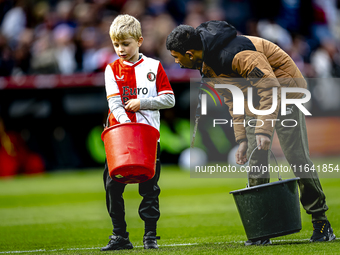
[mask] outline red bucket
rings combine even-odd
[[[150,179],[155,175],[155,171],[157,151],[157,142],[160,136],[159,131],[153,127],[149,125],[141,123],[123,123],[105,129],[102,134],[101,137],[104,143],[106,154],[109,173],[111,178],[117,182],[126,183],[139,183],[144,182]]]

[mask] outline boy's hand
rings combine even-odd
[[[256,143],[257,141],[258,150],[264,149],[262,150],[268,150],[270,146],[271,141],[270,138],[264,135],[256,135]]]
[[[245,141],[241,143],[240,144],[237,151],[235,155],[236,163],[240,165],[244,165],[247,161],[246,153],[248,145],[247,146],[247,141]]]
[[[125,108],[127,111],[131,111],[135,112],[139,110],[140,108],[140,100],[138,99],[131,99],[127,101],[126,101],[125,105],[126,104]]]

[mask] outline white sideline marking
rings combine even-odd
[[[0,252],[0,254],[22,253],[27,253],[46,252],[66,251],[85,250],[99,250],[102,248],[100,247],[93,247],[89,248],[77,248],[57,249],[48,250],[44,249],[31,250],[21,251],[4,251]],[[182,244],[170,244],[158,245],[161,247],[167,247],[186,246],[192,246],[201,244],[199,243],[184,243]],[[285,239],[281,240],[272,240],[273,243],[280,242],[292,242],[305,241],[309,241],[309,239]],[[229,242],[223,242],[213,243],[216,244],[224,244],[239,243],[243,243],[246,241],[233,241]],[[137,248],[139,248],[144,246],[133,246]]]

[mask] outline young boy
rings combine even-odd
[[[159,61],[147,57],[139,53],[139,48],[142,44],[143,40],[140,23],[137,19],[129,15],[119,15],[114,20],[110,28],[110,36],[116,53],[120,58],[107,66],[105,72],[105,85],[109,107],[111,112],[110,124],[130,122],[135,122],[149,124],[159,130],[160,122],[160,116],[159,109],[164,109],[173,107],[175,103],[174,94],[165,72]],[[124,202],[122,194],[126,184],[119,183],[111,179],[108,172],[108,167],[106,162],[104,173],[104,182],[106,193],[106,202],[108,212],[112,220],[113,228],[113,233],[107,246],[103,247],[101,251],[127,249],[132,249],[133,246],[129,239],[129,235],[126,231],[127,226],[125,219]],[[155,176],[150,180],[139,184],[139,193],[143,198],[139,208],[139,214],[141,218],[145,223],[145,230],[143,241],[145,249],[158,249],[156,231],[156,225],[160,215],[158,198],[160,191],[158,184],[160,174],[159,147],[158,143],[156,170]]]

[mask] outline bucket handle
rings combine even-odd
[[[108,128],[109,126],[109,118],[112,113],[111,110],[107,117],[106,124],[105,128]],[[139,113],[143,116],[150,126],[153,126],[151,124],[144,114],[138,110],[137,112]]]
[[[192,139],[190,147],[193,148],[194,148],[195,139],[198,125],[199,119],[201,117],[196,117],[195,120],[195,124],[193,132]]]
[[[259,148],[260,144],[258,146],[254,148],[254,149],[251,153],[247,163],[248,167],[249,165],[249,163],[253,154],[255,151],[255,150]],[[269,150],[274,158],[275,161],[277,166],[278,166],[278,163],[276,158],[274,154],[270,148]],[[246,187],[249,188],[250,179],[249,178],[249,170],[247,173],[247,178],[248,182]],[[281,181],[282,181],[282,179],[280,175],[280,172],[278,172],[278,180]]]

